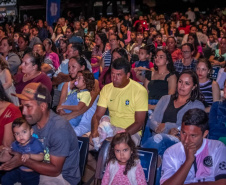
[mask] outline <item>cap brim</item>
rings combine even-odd
[[[22,100],[31,100],[33,99],[29,98],[26,96],[22,94],[17,94],[11,93],[11,95],[15,96]]]

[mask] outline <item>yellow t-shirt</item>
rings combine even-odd
[[[77,94],[77,98],[79,101],[80,102],[86,103],[85,104],[86,106],[90,106],[89,105],[91,101],[91,96],[89,91],[81,91],[83,92],[78,92]]]
[[[147,91],[143,86],[136,82],[130,79],[129,83],[126,87],[122,88],[115,88],[112,83],[109,84],[104,86],[100,93],[99,101],[98,102],[98,106],[104,107],[109,109],[109,113],[111,120],[111,124],[117,127],[121,127],[121,128],[125,129],[135,122],[135,112],[140,111],[148,111],[148,95]]]

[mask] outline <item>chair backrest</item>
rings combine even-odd
[[[88,155],[89,147],[89,138],[87,137],[78,137],[78,141],[80,154],[80,162],[79,164],[80,168],[81,176],[83,176],[84,171]]]
[[[109,150],[110,146],[110,141],[105,140],[102,144],[101,148],[100,149],[97,162],[97,166],[95,176],[96,179],[102,179],[104,174],[107,160]]]
[[[154,185],[155,181],[156,171],[157,166],[158,152],[156,149],[142,148],[138,148],[138,153],[141,163],[142,168],[143,168],[146,180],[148,185]]]
[[[156,149],[142,148],[138,148],[138,153],[141,163],[141,165],[144,171],[146,180],[148,185],[154,185],[155,181],[156,172],[158,151]],[[97,166],[95,175],[95,179],[102,179],[104,174],[107,160],[109,150],[110,146],[110,142],[106,140],[105,140],[102,145],[100,149],[97,162]]]

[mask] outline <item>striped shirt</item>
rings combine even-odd
[[[207,108],[207,106],[211,106],[213,102],[212,89],[212,82],[213,81],[209,80],[203,83],[199,83],[200,87],[200,91],[201,91],[204,97],[204,104]]]
[[[112,55],[111,54],[111,50],[107,50],[109,51],[105,51],[102,56],[104,63],[104,67],[109,67],[111,63],[111,59]]]

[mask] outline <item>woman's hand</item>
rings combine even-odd
[[[155,131],[157,134],[162,133],[165,129],[165,123],[160,123],[158,127],[157,127]]]
[[[63,111],[63,107],[64,106],[60,105],[58,107],[57,105],[56,111],[60,116],[61,114],[61,116],[66,114],[64,110]]]

